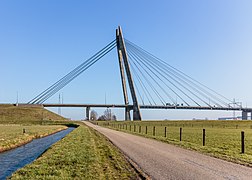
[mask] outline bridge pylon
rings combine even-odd
[[[137,98],[135,90],[134,85],[133,77],[132,77],[130,68],[128,60],[128,57],[125,44],[124,41],[121,27],[119,26],[116,30],[117,49],[119,62],[121,78],[125,105],[129,105],[129,103],[126,85],[126,81],[124,69],[125,69],[127,77],[129,87],[133,103],[133,120],[141,120],[141,114]],[[125,120],[131,120],[130,116],[130,112],[131,108],[127,107],[125,109]]]

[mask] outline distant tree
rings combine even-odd
[[[104,112],[105,119],[107,120],[111,120],[112,118],[112,114],[111,109],[107,108]]]
[[[94,110],[92,110],[90,114],[90,120],[93,121],[97,120],[98,115],[96,111]]]
[[[98,120],[104,120],[102,121],[107,120],[116,120],[116,118],[117,120],[116,115],[113,114],[111,110],[112,109],[107,109],[103,112],[105,113],[99,117]]]
[[[117,119],[116,115],[112,115],[112,120],[116,121]]]
[[[105,121],[106,119],[105,115],[101,115],[100,117],[99,115],[98,121]]]

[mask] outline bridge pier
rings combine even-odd
[[[86,107],[86,120],[90,120],[90,107]]]
[[[132,110],[128,107],[126,107],[125,110],[125,121],[131,121],[130,110]]]
[[[242,120],[247,120],[248,118],[248,112],[246,111],[242,111]]]
[[[250,120],[252,120],[252,110],[251,112],[247,112],[250,113]]]

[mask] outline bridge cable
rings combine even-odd
[[[161,69],[161,68],[151,61],[150,61],[146,58],[139,58],[141,62],[145,64],[145,66],[149,66],[152,68],[150,69],[155,69],[155,71],[168,81],[174,86],[187,97],[190,99],[199,106],[201,105],[181,89],[165,76],[163,75],[166,74],[168,76],[174,81],[190,93],[194,96],[200,100],[208,106],[211,107],[210,104],[209,104],[205,101],[199,96],[197,95],[192,91],[178,81]],[[189,105],[184,99],[173,90],[172,90],[182,101],[188,105]],[[163,80],[162,82],[168,87],[168,86]],[[205,95],[198,91],[200,94],[206,97]],[[164,74],[163,74],[159,71],[162,71]],[[156,75],[159,79],[160,77]],[[140,56],[139,54],[138,56]]]
[[[103,54],[101,54],[98,58],[91,62],[77,73],[69,79],[66,81],[60,84],[62,85],[59,86],[49,93],[43,98],[38,102],[36,103],[40,104],[47,100],[49,98],[56,93],[65,86],[78,76],[90,67],[104,56],[108,53],[114,48],[116,47],[116,45],[112,47],[109,50]]]
[[[27,103],[32,103],[30,104],[36,103],[35,99],[40,99],[43,95],[47,93],[66,80],[82,68],[88,63],[98,56],[101,53],[111,46],[111,44],[114,44],[115,42],[115,40],[113,41],[106,46],[101,50],[94,55],[90,58],[81,64],[77,67],[62,78],[52,85],[37,96]]]
[[[160,85],[154,78],[154,77],[149,74],[148,75],[152,78],[153,82],[154,80],[155,82],[159,87],[167,96],[174,104],[175,102],[175,100],[166,92],[162,86],[160,86]],[[141,65],[144,63],[140,60],[142,63],[139,63],[138,59],[139,58],[135,56],[135,59],[137,63],[144,69],[146,73],[147,73],[149,72],[145,69],[143,68],[145,67]],[[161,78],[158,77],[155,72],[152,71],[151,68],[147,67],[147,66],[144,66],[148,68],[147,69],[153,74],[160,80],[162,81]],[[128,52],[131,54],[131,53],[130,49]],[[134,55],[135,54],[131,55],[134,56]],[[169,87],[168,87],[168,88],[172,89]]]
[[[154,93],[158,98],[163,105],[165,105],[165,101],[162,97],[158,92],[154,86],[152,84],[146,77],[139,67],[138,66],[133,60],[132,62],[138,70],[147,83],[150,88],[151,88]],[[127,55],[129,55],[129,59],[130,59],[132,58],[130,54]],[[155,100],[154,103],[156,106]]]
[[[62,78],[45,90],[37,96],[30,101],[29,100],[29,104],[36,104],[41,103],[48,99],[50,97],[57,92],[66,85],[83,72],[91,66],[109,52],[116,46],[116,41],[114,40],[90,58],[77,67]]]
[[[132,55],[129,51],[128,54],[132,57],[129,59],[133,59],[135,61],[132,61],[132,62],[137,66],[137,64],[144,70],[147,75],[155,82],[164,93],[167,93],[165,91],[159,84],[150,74],[142,65],[143,64],[141,64],[136,60],[135,59],[134,55],[133,57]],[[165,101],[158,91],[156,91],[158,95],[160,98],[161,99],[163,100],[160,102],[164,105],[165,105]],[[138,63],[136,64],[134,62]]]
[[[191,92],[193,91],[190,91],[186,86],[182,85],[185,84],[191,89],[197,92],[204,97],[208,99],[210,98],[207,96],[196,88],[195,88],[186,81],[180,77],[179,77],[176,75],[175,75],[168,70],[168,74],[167,71],[163,66],[156,62],[153,62],[152,59],[151,60],[148,56],[143,58],[144,62],[146,60],[157,68],[161,71],[162,71],[163,74],[160,75],[164,76],[162,75],[165,74],[168,76],[177,83],[181,86],[187,90],[195,96],[199,98],[200,97],[196,96],[197,95]],[[212,100],[214,103],[220,107],[222,107],[219,103],[213,100]],[[211,107],[210,103],[209,105],[206,101],[203,102],[206,104],[210,107]],[[165,77],[164,78],[169,81],[170,80]],[[144,53],[143,57],[145,55]],[[143,56],[141,55],[140,55],[138,56]],[[203,101],[202,98],[201,100]],[[181,84],[182,83],[184,84]]]
[[[148,101],[151,106],[152,104],[150,100],[149,97],[150,96],[154,103],[155,104],[154,100],[146,87],[140,78],[137,72],[131,62],[129,60],[129,63],[133,73],[133,76],[136,77],[136,78],[139,83],[141,88],[144,93],[144,94],[147,98]]]
[[[198,102],[195,101],[185,93],[177,86],[172,82],[165,76],[158,71],[157,70],[153,65],[149,65],[151,64],[145,61],[145,60],[140,57],[138,56],[140,55],[135,54],[141,62],[143,64],[163,83],[164,83],[164,85],[168,88],[175,94],[186,104],[189,106],[189,104],[174,90],[163,81],[152,69],[156,70],[156,72],[158,72],[162,77],[168,81],[176,88],[189,98],[196,103]],[[147,65],[148,63],[149,67]],[[130,50],[129,47],[128,49]],[[135,53],[134,51],[133,53]],[[174,101],[173,102],[174,104]]]
[[[126,39],[126,44],[131,45],[133,49],[134,49],[140,53],[141,53],[141,57],[142,56],[148,57],[149,61],[148,59],[149,63],[152,59],[152,64],[154,64],[157,66],[158,63],[159,65],[159,70],[160,68],[164,69],[161,71],[167,71],[180,81],[181,81],[187,84],[190,88],[195,90],[203,96],[208,98],[205,94],[208,94],[210,96],[223,104],[228,105],[227,103],[214,95],[210,93],[203,88],[202,87],[203,86],[209,90],[210,89],[213,93],[213,90],[212,90],[206,86],[193,79],[194,81],[193,83],[191,79],[191,77],[184,74],[184,76],[180,74],[183,72],[180,71],[180,73],[178,71],[176,68],[174,68],[165,62],[159,59],[153,55],[127,40]],[[219,94],[214,91],[214,93],[222,97],[223,96]],[[195,88],[191,85],[189,84],[191,84],[195,85],[198,89]],[[216,102],[215,100],[215,105],[216,103],[219,107],[220,105]],[[201,86],[198,85],[199,84],[202,85]],[[201,91],[197,90],[200,89]],[[197,85],[196,82],[198,83]],[[206,93],[204,94],[202,93]],[[226,97],[225,99],[227,99]],[[154,61],[156,62],[153,62]],[[171,71],[173,72],[170,72]]]
[[[167,63],[167,62],[164,61],[151,54],[145,50],[131,42],[127,40],[127,41],[138,49],[139,49],[144,52],[150,56],[156,61],[162,64],[161,68],[162,67],[166,67],[178,75],[184,78],[189,82],[194,84],[194,85],[198,87],[203,91],[204,91],[214,98],[216,98],[223,103],[223,104],[228,105],[225,101],[223,101],[214,95],[210,93],[203,88],[205,88],[219,96],[225,99],[230,102],[233,102],[222,95],[213,90],[208,87],[204,85],[198,81],[192,78],[181,71],[180,71]],[[200,87],[200,85],[202,86],[204,87]]]
[[[208,103],[194,93],[189,89],[175,79],[164,71],[158,66],[154,63],[150,61],[147,59],[139,57],[140,56],[139,54],[135,54],[140,58],[138,59],[147,66],[147,65],[151,67],[150,71],[152,69],[156,69],[154,70],[159,74],[165,79],[168,81],[174,86],[181,92],[199,106],[201,105],[199,104],[188,95],[181,89],[176,85],[160,72],[160,70],[167,75],[174,81],[188,91],[203,102],[207,105],[210,106]],[[166,86],[167,87],[173,91],[181,100],[189,106],[189,104],[178,94],[171,88],[162,80],[161,79],[158,75],[156,75]],[[153,74],[155,74],[154,71]],[[134,53],[136,53],[135,51]]]

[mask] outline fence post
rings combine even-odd
[[[146,127],[145,134],[147,134],[148,130],[147,129],[147,125]]]
[[[244,141],[245,137],[244,138],[245,134],[244,136],[244,131],[241,131],[241,153],[245,153],[245,145]]]
[[[180,141],[182,141],[182,128],[180,128]]]
[[[136,125],[134,125],[134,133],[136,130]]]
[[[131,124],[130,126],[130,132],[131,130]]]
[[[167,135],[167,127],[165,127],[164,137],[168,136]]]
[[[205,129],[203,129],[203,146],[205,146]]]
[[[153,128],[153,136],[155,136],[155,125]]]
[[[139,133],[141,133],[141,126],[139,126]]]

